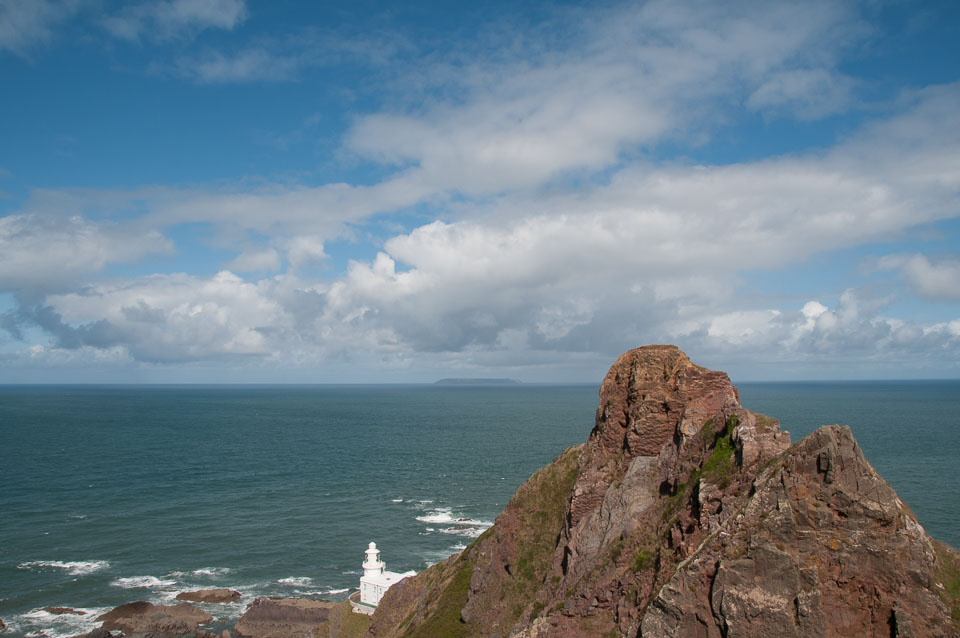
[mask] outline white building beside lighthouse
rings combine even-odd
[[[385,563],[380,560],[380,552],[377,548],[375,543],[371,542],[365,552],[365,559],[362,564],[363,572],[360,582],[359,601],[355,593],[349,597],[354,611],[371,615],[389,587],[403,579],[410,574],[403,574],[387,571]]]

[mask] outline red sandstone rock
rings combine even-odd
[[[424,635],[439,627],[463,629],[465,635],[504,638],[592,638],[596,636],[732,638],[955,636],[949,610],[939,597],[940,557],[918,521],[864,458],[849,429],[826,425],[793,447],[776,420],[744,410],[726,374],[700,368],[674,346],[648,346],[625,353],[613,364],[601,387],[595,426],[584,446],[570,449],[519,489],[491,530],[460,554],[390,588],[373,616],[369,635],[379,638]],[[942,548],[941,555],[955,562],[955,552]]]

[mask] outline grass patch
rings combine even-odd
[[[338,638],[364,638],[370,625],[370,617],[364,614],[353,613],[350,603],[347,600],[340,604],[340,622]]]
[[[551,566],[556,543],[563,525],[567,504],[578,474],[579,467],[578,463],[581,445],[564,451],[559,458],[533,475],[529,481],[520,488],[508,504],[506,509],[516,511],[520,518],[530,522],[522,530],[522,536],[517,539],[518,554],[513,578],[504,583],[506,609],[514,621],[518,620],[544,581]]]
[[[944,586],[944,590],[937,589],[940,596],[951,611],[952,623],[954,632],[960,633],[960,555],[945,544],[935,540],[933,542],[938,564],[937,577]]]
[[[639,551],[632,562],[631,568],[634,572],[638,572],[648,570],[655,566],[656,558],[656,552],[646,548]]]
[[[463,638],[468,635],[469,627],[461,620],[461,611],[467,601],[469,586],[476,560],[462,558],[454,564],[455,570],[452,576],[441,590],[435,605],[422,622],[417,625],[407,634],[408,638],[434,638],[442,636],[452,638]]]
[[[756,423],[755,427],[758,433],[764,433],[773,429],[778,423],[777,419],[756,413]]]
[[[609,551],[609,556],[610,562],[616,563],[620,556],[622,552],[624,545],[624,541],[621,537],[610,544]]]
[[[732,434],[738,423],[737,415],[732,415],[728,418],[724,430],[720,432],[714,443],[713,451],[703,466],[702,477],[721,488],[728,486],[731,473],[735,467],[734,463],[735,445],[732,438]]]

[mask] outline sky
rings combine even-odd
[[[281,0],[0,0],[0,383],[426,383],[442,377],[508,377],[525,382],[598,382],[619,353],[647,343],[674,343],[701,365],[728,371],[734,380],[960,378],[960,3],[887,1],[617,2],[297,2]]]

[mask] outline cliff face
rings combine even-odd
[[[392,587],[373,617],[369,635],[377,638],[426,636],[553,637],[640,636],[646,637],[849,636],[955,636],[950,607],[957,596],[957,557],[953,551],[932,541],[906,506],[866,461],[847,427],[825,426],[794,446],[775,420],[743,409],[726,374],[700,368],[674,346],[648,346],[625,353],[614,363],[602,384],[596,424],[586,444],[568,450],[521,487],[491,529],[460,554]]]

